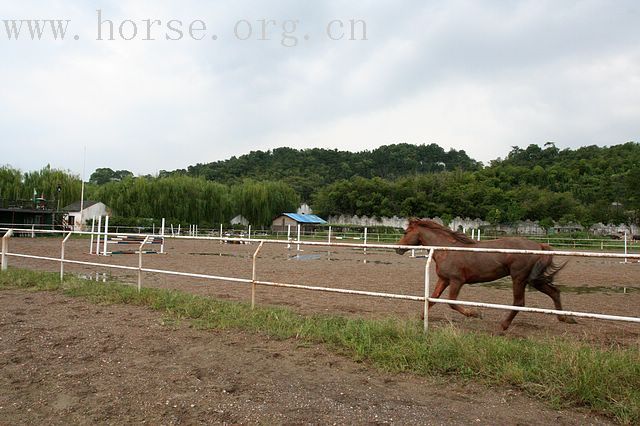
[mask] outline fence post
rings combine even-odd
[[[60,267],[60,281],[63,282],[64,280],[64,269],[65,249],[65,245],[67,241],[72,234],[72,232],[70,232],[63,240],[61,244],[61,248]]]
[[[138,254],[139,254],[138,275],[138,292],[142,291],[141,290],[142,282],[142,259],[143,249],[144,245],[148,242],[149,236],[146,236],[142,243],[140,245]]]
[[[364,229],[364,245],[368,244],[367,243],[368,228],[366,226]],[[366,246],[363,250],[365,255],[367,254],[367,251]]]
[[[251,232],[252,228],[250,224],[248,227],[248,238],[250,241],[251,237]]]
[[[301,226],[299,223],[297,226],[297,240],[299,243],[301,236]],[[297,244],[297,251],[300,251],[300,244]]]
[[[287,240],[290,241],[291,230],[291,226],[289,223],[287,226]],[[287,245],[287,249],[291,249],[291,245],[289,242]]]
[[[331,241],[331,233],[332,229],[331,224],[328,229],[328,242],[330,245]]]
[[[255,303],[256,283],[256,258],[264,243],[264,241],[261,241],[258,247],[254,253],[253,255],[252,272],[252,281],[251,304],[252,311],[255,307]]]
[[[7,257],[8,249],[8,242],[9,238],[13,235],[13,230],[9,229],[2,238],[2,252],[0,262],[0,269],[1,271],[5,271],[7,270],[8,256]]]
[[[625,256],[629,253],[628,252],[628,244],[627,233],[625,230],[624,239],[624,252]],[[625,257],[624,262],[624,263],[628,263],[628,259]]]
[[[222,241],[223,233],[223,225],[224,224],[220,223],[220,244],[223,244],[223,239]]]
[[[424,283],[425,287],[424,292],[424,299],[425,297],[423,310],[424,322],[424,333],[427,334],[428,332],[428,308],[430,288],[430,283],[429,270],[434,252],[433,248],[429,250],[428,258],[425,266],[425,274]]]

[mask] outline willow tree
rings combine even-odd
[[[299,203],[299,195],[287,184],[280,182],[265,181],[261,182],[246,179],[243,183],[233,186],[231,191],[233,203],[236,212],[245,217],[250,223],[260,226],[265,226],[269,225],[274,217],[279,214],[285,212],[295,211]]]
[[[231,213],[231,205],[228,187],[214,182],[210,182],[203,179],[184,176],[174,176],[163,178],[150,178],[146,177],[126,178],[118,182],[112,182],[92,188],[91,197],[108,205],[117,216],[128,217],[158,218],[163,217],[181,222],[198,223],[214,223],[227,222]]]
[[[20,170],[14,169],[8,166],[5,166],[0,169],[0,198],[11,200],[29,200],[33,198],[34,193],[51,201],[58,201],[61,208],[80,199],[81,191],[81,182],[80,178],[69,171],[57,169],[52,169],[49,165],[37,171],[28,172],[23,174]]]

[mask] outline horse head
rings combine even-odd
[[[415,226],[414,221],[410,220],[402,238],[397,242],[397,245],[421,245],[421,240],[420,236],[419,227]],[[405,249],[398,248],[395,253],[402,255],[409,250]]]

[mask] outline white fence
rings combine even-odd
[[[259,252],[265,244],[291,244],[312,246],[357,248],[364,249],[384,249],[388,250],[403,249],[416,249],[416,246],[404,246],[400,245],[344,243],[292,240],[275,240],[217,237],[175,236],[164,236],[168,238],[190,240],[208,240],[258,243],[258,246],[252,257],[252,278],[231,277],[148,268],[143,267],[143,250],[138,251],[139,261],[137,267],[65,259],[65,245],[71,235],[95,235],[91,232],[35,231],[42,233],[64,233],[60,257],[39,256],[9,252],[9,238],[18,232],[35,232],[30,230],[0,229],[7,231],[2,240],[1,270],[6,270],[8,257],[36,259],[60,263],[60,279],[64,280],[64,264],[73,264],[105,268],[138,271],[138,290],[142,288],[143,272],[243,283],[252,285],[251,305],[255,307],[255,291],[257,285],[356,295],[423,302],[424,310],[424,331],[428,330],[428,302],[441,303],[506,310],[512,310],[548,314],[628,322],[640,324],[640,318],[585,312],[580,312],[526,307],[434,298],[429,297],[430,287],[429,270],[434,251],[449,251],[485,253],[531,254],[605,258],[633,259],[640,260],[640,254],[627,254],[569,251],[550,251],[457,247],[421,246],[420,249],[428,250],[424,279],[424,296],[418,296],[348,289],[313,286],[258,280],[256,274],[256,264]],[[150,238],[158,237],[158,235],[145,235],[144,243]],[[107,235],[123,235],[140,236],[140,234],[112,234]]]

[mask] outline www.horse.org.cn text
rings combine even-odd
[[[143,19],[119,19],[108,15],[96,9],[95,34],[90,38],[96,41],[163,41],[172,42],[185,40],[198,41],[255,41],[276,43],[284,47],[293,47],[300,46],[311,40],[346,41],[368,41],[367,23],[364,19],[354,18],[329,20],[322,26],[314,28],[306,28],[300,19],[277,19],[273,18],[239,19],[218,29],[201,19],[188,20],[147,18]],[[68,19],[3,19],[0,28],[0,39],[19,41],[43,41],[47,40],[62,41],[72,39],[76,41],[87,37],[79,34],[72,35],[73,22]]]

